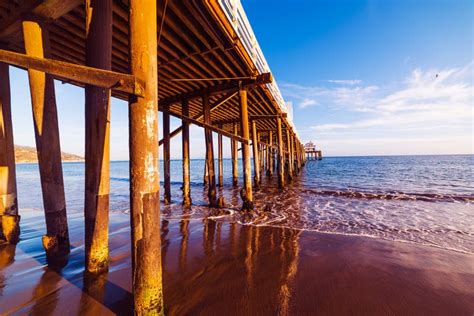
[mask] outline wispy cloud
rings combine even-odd
[[[309,107],[314,106],[318,104],[316,100],[312,99],[306,98],[299,103],[299,108],[303,109]]]
[[[284,97],[294,100],[300,109],[306,108],[310,105],[315,105],[320,104],[328,106],[349,106],[354,107],[357,109],[364,110],[363,106],[373,93],[378,90],[378,87],[373,85],[365,86],[343,86],[337,85],[333,87],[307,86],[289,83],[283,83],[279,85]]]
[[[311,138],[317,139],[337,137],[341,135],[350,139],[352,134],[383,137],[390,135],[405,133],[404,137],[411,138],[425,139],[429,134],[435,142],[435,137],[452,135],[454,144],[455,130],[458,140],[460,136],[465,140],[473,137],[474,105],[474,88],[473,81],[474,61],[464,67],[443,69],[430,69],[426,70],[419,68],[414,69],[401,81],[387,86],[363,84],[361,80],[350,81],[346,83],[342,80],[328,80],[334,86],[304,86],[292,84],[284,84],[282,90],[286,98],[294,98],[299,103],[299,107],[303,109],[310,104],[319,104],[318,109],[319,113],[324,113],[327,118],[308,128],[312,131]],[[465,143],[466,152],[472,150],[471,145]]]
[[[353,85],[360,84],[363,82],[360,80],[328,80],[328,82],[337,84],[346,85]]]

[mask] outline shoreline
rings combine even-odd
[[[319,314],[446,314],[471,315],[474,310],[474,289],[470,286],[474,281],[473,255],[415,244],[364,237],[272,227],[261,227],[208,219],[178,219],[174,213],[172,220],[162,219],[162,249],[165,307],[166,314],[276,314],[310,314],[315,311]],[[69,214],[72,250],[67,262],[63,267],[49,268],[41,244],[41,236],[44,230],[43,212],[25,211],[22,217],[22,238],[18,246],[0,245],[0,313],[77,313],[81,312],[109,314],[118,312],[128,314],[132,312],[129,214],[118,212],[110,212],[110,268],[107,274],[93,278],[83,274],[83,225],[82,212]],[[183,210],[183,218],[189,215]]]

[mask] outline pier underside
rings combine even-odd
[[[190,205],[189,166],[189,124],[204,127],[206,143],[206,162],[205,182],[208,187],[209,207],[221,207],[226,203],[217,194],[216,185],[222,186],[222,137],[230,137],[232,146],[234,185],[238,185],[237,156],[241,154],[244,179],[241,192],[243,210],[253,210],[253,190],[258,189],[263,171],[271,177],[277,166],[280,189],[297,174],[306,160],[302,144],[293,125],[291,108],[284,102],[239,1],[205,0],[170,1],[166,0],[0,0],[0,131],[0,184],[2,239],[15,244],[19,235],[19,211],[17,206],[11,108],[8,64],[28,71],[47,232],[43,237],[43,245],[49,261],[68,254],[70,247],[61,162],[60,137],[54,87],[54,79],[85,88],[85,148],[86,181],[85,186],[85,266],[88,273],[100,274],[108,269],[108,249],[110,97],[115,97],[129,102],[130,196],[134,308],[137,314],[163,311],[160,248],[160,183],[158,147],[164,145],[164,178],[165,204],[171,200],[170,177],[170,141],[180,133],[183,140],[183,205]],[[218,167],[214,166],[213,132],[218,134]],[[169,116],[182,119],[182,126],[170,132]],[[158,111],[163,112],[164,138],[158,137]]]

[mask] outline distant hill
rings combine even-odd
[[[15,145],[15,159],[16,163],[30,163],[37,162],[37,155],[36,148],[32,147]],[[61,157],[62,155],[62,160],[63,162],[67,162],[84,161],[84,158],[76,155],[62,152]]]

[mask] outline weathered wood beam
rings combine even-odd
[[[283,140],[282,125],[281,118],[277,117],[277,143],[278,147],[277,158],[278,180],[278,185],[281,190],[285,187],[284,170],[284,159]]]
[[[132,75],[124,74],[116,72],[64,62],[51,59],[26,55],[5,50],[0,50],[0,61],[16,66],[27,69],[37,70],[57,77],[61,79],[65,79],[77,82],[83,84],[88,84],[103,88],[116,90],[141,97],[144,97],[145,82]]]
[[[223,187],[223,138],[222,134],[218,134],[218,185],[219,187]],[[222,129],[222,125],[220,125],[219,128]]]
[[[211,106],[211,112],[217,109],[235,96],[238,92],[237,91],[235,92],[231,92],[225,95],[219,99],[212,105]],[[173,130],[170,134],[170,138],[172,138],[177,135],[183,130],[183,126],[181,126]],[[203,118],[203,114],[202,113],[192,118],[196,120],[200,120]],[[164,140],[162,138],[159,142],[160,147],[162,145]],[[188,100],[183,100],[183,102],[188,102]],[[188,117],[190,116],[188,115],[182,114]]]
[[[242,160],[244,180],[244,185],[241,194],[243,201],[243,209],[253,209],[253,194],[252,189],[251,170],[250,153],[250,149],[248,143],[242,143]],[[249,132],[248,107],[247,100],[247,90],[242,88],[239,92],[240,102],[240,119],[241,117],[240,129],[241,137],[246,140],[249,140],[250,137]]]
[[[258,188],[260,184],[260,160],[258,146],[259,148],[257,137],[257,132],[256,121],[252,121],[252,145],[253,153],[254,173],[254,186]]]
[[[29,69],[28,73],[32,103],[35,136],[38,158],[46,224],[46,233],[43,237],[43,245],[48,256],[53,260],[55,254],[69,253],[69,239],[62,168],[60,142],[58,120],[53,77],[40,71]],[[50,55],[49,33],[47,27],[35,21],[23,21],[23,31],[26,54],[32,58],[41,59]]]
[[[231,81],[190,92],[186,93],[165,98],[160,101],[160,106],[164,106],[179,102],[185,99],[189,100],[201,97],[204,95],[210,96],[215,94],[219,94],[226,93],[230,91],[237,91],[240,87],[245,89],[249,89],[255,87],[265,84],[271,83],[273,79],[272,78],[271,73],[265,73],[255,77],[255,79],[247,79],[240,81]]]
[[[267,165],[267,171],[266,169],[267,176],[272,176],[273,174],[273,162],[274,158],[273,149],[274,148],[273,143],[273,131],[269,131],[269,143],[267,149],[267,160],[268,158]]]
[[[110,100],[111,90],[89,85],[85,86],[85,204],[84,208],[85,222],[85,263],[87,271],[95,273],[106,271],[108,267],[109,258],[108,241],[110,177]],[[112,0],[86,0],[86,65],[107,70],[111,69],[112,55]]]
[[[132,264],[132,287],[134,298],[135,315],[164,315],[161,254],[160,217],[160,188],[158,138],[158,78],[157,55],[157,0],[130,0],[130,68],[132,74],[147,84],[143,98],[130,98],[129,111],[130,184],[131,208]]]
[[[273,120],[277,117],[282,117],[282,118],[286,117],[286,113],[283,115],[278,115],[280,114],[274,115],[249,115],[249,119],[250,121],[269,120]],[[211,123],[218,125],[219,124],[231,124],[240,122],[240,118],[234,118],[230,119],[215,120]],[[264,131],[266,130],[261,130]]]
[[[289,180],[292,180],[293,178],[293,174],[292,155],[292,151],[291,147],[292,145],[290,131],[288,128],[286,131],[286,141],[288,156],[288,176]]]
[[[189,131],[189,124],[186,120],[182,120],[182,157],[183,179],[183,206],[190,206],[192,202],[190,194],[190,154]],[[187,100],[182,101],[182,112],[184,116],[189,116],[189,104]]]
[[[15,243],[19,241],[20,228],[19,224],[20,216],[18,216],[17,190],[13,132],[11,110],[11,96],[10,89],[9,66],[0,62],[0,229],[0,237],[10,243]]]
[[[237,142],[235,139],[231,138],[231,148],[232,168],[232,172],[233,186],[237,186],[238,184],[238,149]],[[236,137],[238,134],[238,128],[236,123],[234,123],[233,126],[233,133]]]
[[[211,120],[211,115],[210,110],[209,99],[207,95],[204,95],[202,99],[204,118],[204,123],[207,125],[204,130],[205,132],[206,154],[206,163],[208,171],[208,194],[209,206],[213,207],[217,206],[217,199],[216,184],[214,162],[213,139],[212,130],[209,128]]]
[[[164,182],[164,203],[167,204],[171,202],[171,178],[170,171],[171,173],[170,150],[170,116],[169,111],[164,111],[163,114],[163,160]]]
[[[201,127],[204,128],[210,129],[212,131],[227,137],[233,139],[242,143],[249,143],[249,140],[243,138],[235,135],[222,129],[221,129],[210,124],[207,124],[197,120],[169,110],[170,115],[172,115],[187,122]]]
[[[44,20],[45,21],[50,21],[55,20],[64,15],[84,2],[83,0],[27,0],[22,2],[21,6],[17,8],[4,20],[0,24],[0,39],[5,41],[7,37],[9,41],[19,42],[20,40],[17,35],[21,34],[21,19],[27,15],[35,16]]]

